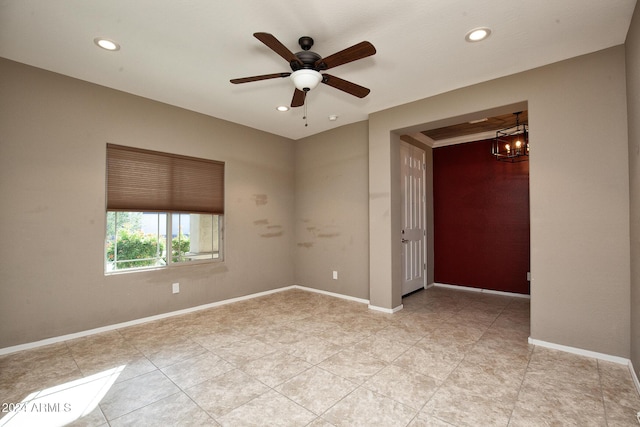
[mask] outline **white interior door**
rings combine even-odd
[[[426,219],[425,170],[426,166],[425,159],[425,151],[417,147],[401,141],[400,145],[402,193],[402,256],[403,274],[402,291],[404,295],[425,287],[426,251]]]

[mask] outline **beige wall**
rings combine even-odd
[[[294,156],[293,141],[220,120],[16,63],[0,59],[0,197],[2,204],[0,259],[0,348],[95,328],[294,284],[293,252],[294,232]],[[226,161],[226,204],[225,263],[212,265],[187,266],[163,270],[105,276],[103,272],[103,253],[105,222],[105,146],[107,142]],[[171,294],[171,282],[180,282],[180,294]]]
[[[630,229],[631,255],[631,359],[637,374],[640,374],[640,120],[637,120],[640,116],[640,5],[636,7],[626,42],[626,65],[629,138],[630,195]]]
[[[315,135],[295,142],[295,204],[296,208],[295,277],[296,283],[322,290],[369,300],[368,181],[368,122],[360,122]],[[331,279],[333,270],[338,271],[338,280]]]
[[[369,121],[370,213],[370,248],[371,304],[392,309],[401,305],[399,268],[400,244],[397,169],[398,134],[437,123],[442,124],[452,117],[480,118],[473,113],[528,101],[531,138],[530,178],[531,216],[531,335],[533,339],[629,358],[629,331],[630,319],[629,186],[624,46],[620,46],[603,51],[440,95],[373,114]]]

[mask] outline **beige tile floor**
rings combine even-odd
[[[528,345],[529,301],[525,299],[438,288],[433,288],[404,298],[404,310],[392,315],[371,311],[363,304],[300,290],[293,290],[0,357],[0,400],[2,404],[26,401],[17,412],[1,414],[0,425],[61,425],[64,412],[81,415],[73,425],[145,426],[194,425],[251,426],[628,426],[638,425],[634,415],[640,408],[640,401],[626,366]]]

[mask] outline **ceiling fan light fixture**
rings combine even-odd
[[[285,112],[289,110],[289,107],[284,105],[283,105],[276,107],[276,110],[280,112]]]
[[[491,29],[487,27],[478,27],[480,28],[475,28],[469,31],[465,36],[465,40],[472,43],[481,41],[487,39],[491,34]]]
[[[295,71],[291,74],[291,78],[294,83],[295,87],[299,90],[306,92],[311,90],[315,88],[322,80],[322,75],[317,71],[310,69],[302,69]]]

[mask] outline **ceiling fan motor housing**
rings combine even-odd
[[[314,41],[311,37],[307,36],[303,36],[299,38],[298,42],[300,46],[303,50],[294,54],[299,61],[291,61],[290,64],[291,68],[294,72],[300,69],[312,69],[317,71],[322,68],[316,68],[316,62],[323,58],[318,54],[310,50],[314,43]]]
[[[321,56],[315,52],[306,50],[307,51],[302,51],[295,54],[295,56],[301,61],[299,62],[295,61],[291,61],[290,65],[293,71],[297,71],[299,69],[315,69],[315,65],[316,61],[320,60]]]

